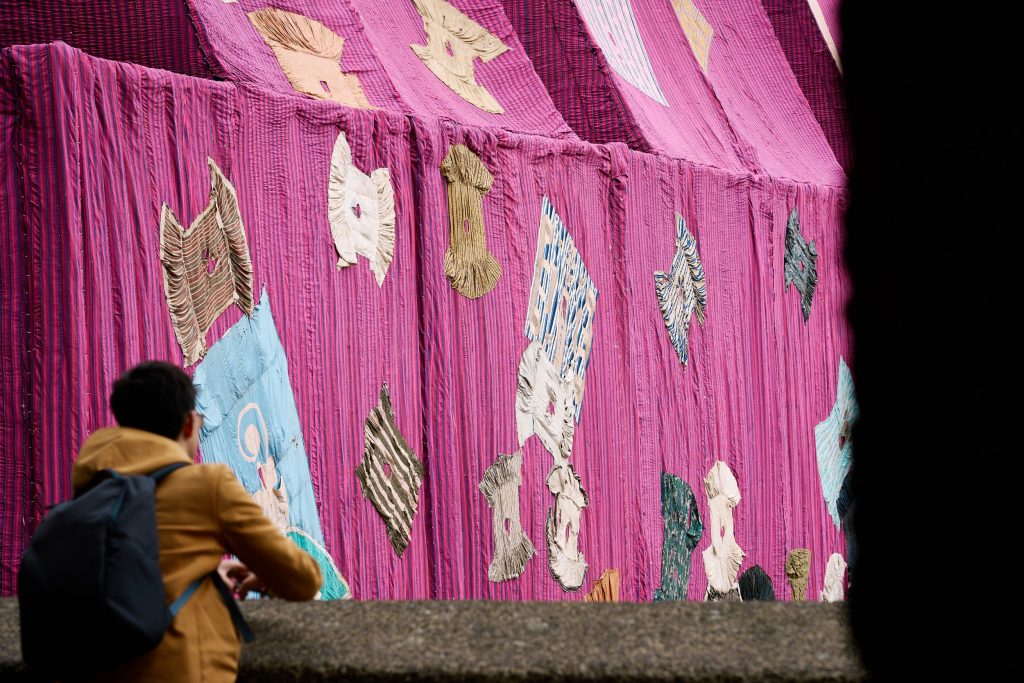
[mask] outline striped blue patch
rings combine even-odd
[[[582,403],[585,374],[591,355],[598,292],[565,225],[546,196],[543,199],[534,273],[524,334],[531,340],[541,344],[548,359],[558,371],[561,379],[573,384],[574,416],[579,420]]]

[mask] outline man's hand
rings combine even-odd
[[[263,593],[267,592],[267,588],[260,578],[242,563],[236,560],[222,560],[218,568],[218,572],[223,580],[230,588],[236,598],[244,600],[247,594],[251,591]]]

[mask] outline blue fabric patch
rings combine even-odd
[[[267,510],[266,500],[282,517],[273,520],[288,536],[305,538],[323,550],[324,540],[315,500],[304,442],[294,397],[288,377],[287,361],[273,319],[265,290],[251,318],[243,318],[212,346],[201,364],[196,368],[193,380],[197,390],[197,408],[205,417],[199,440],[204,461],[228,464],[247,491]],[[311,552],[320,565],[324,576],[324,589],[339,583],[344,589],[335,589],[330,597],[345,598],[352,595],[326,552]],[[297,543],[308,552],[310,543]],[[322,590],[321,597],[328,599],[327,590]]]

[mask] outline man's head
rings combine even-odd
[[[114,383],[110,401],[111,409],[120,425],[154,433],[179,442],[193,459],[198,451],[199,433],[201,418],[195,411],[196,392],[191,380],[180,368],[165,362],[157,361],[147,361],[128,370]]]

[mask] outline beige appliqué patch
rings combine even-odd
[[[692,0],[671,0],[679,23],[687,38],[693,53],[703,71],[707,72],[710,50],[714,32],[710,24],[697,7]]]
[[[316,98],[330,100],[355,108],[374,109],[366,97],[357,76],[342,72],[340,63],[344,40],[323,24],[302,15],[269,7],[247,14],[250,21],[271,49],[289,82],[296,91]]]
[[[487,62],[506,52],[509,48],[501,40],[444,0],[412,0],[422,18],[427,36],[427,45],[410,45],[411,49],[438,78],[465,100],[485,111],[497,114],[505,113],[503,107],[484,87],[475,81],[474,58]]]
[[[242,223],[235,189],[212,159],[208,159],[211,186],[208,206],[195,218],[187,232],[167,204],[162,204],[160,257],[163,268],[165,292],[176,336],[184,354],[186,365],[192,365],[205,355],[207,348],[205,336],[216,319],[234,302],[247,315],[251,315],[255,307],[253,289],[253,269],[245,233]]]

